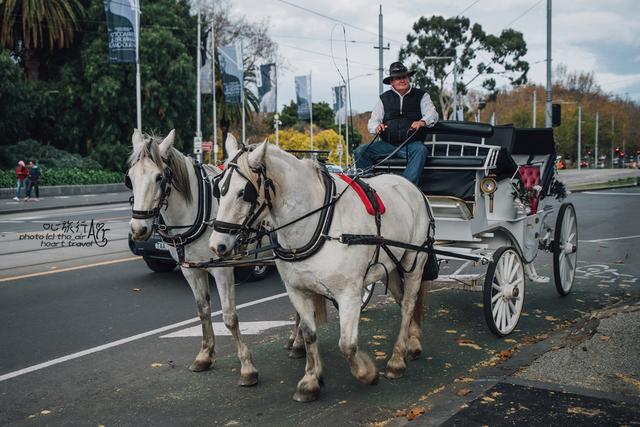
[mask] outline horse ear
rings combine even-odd
[[[174,129],[170,131],[170,132],[164,140],[159,144],[160,154],[163,156],[165,156],[169,149],[173,144],[175,137],[175,129]]]
[[[143,135],[139,129],[135,128],[132,137],[132,143],[134,148],[136,148],[142,144],[144,143]]]
[[[227,132],[227,137],[225,143],[225,150],[228,157],[231,158],[239,151],[241,147],[237,140],[233,134],[229,132],[228,134]]]
[[[266,140],[258,146],[254,150],[250,152],[248,158],[249,164],[253,169],[264,163],[269,142]]]

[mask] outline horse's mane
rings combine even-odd
[[[192,195],[190,190],[187,163],[187,157],[173,147],[169,148],[165,159],[161,157],[159,146],[163,139],[155,136],[143,134],[144,143],[134,147],[133,151],[129,157],[128,162],[130,167],[144,158],[148,158],[164,172],[167,167],[171,170],[173,177],[172,185],[185,199],[186,203],[191,203],[192,199]]]

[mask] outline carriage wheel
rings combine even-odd
[[[485,318],[490,330],[499,337],[506,336],[514,330],[520,318],[523,306],[525,277],[523,261],[517,251],[511,247],[501,247],[493,254],[493,260],[488,267],[483,290],[483,307]]]
[[[570,293],[573,285],[577,264],[578,235],[577,226],[577,219],[574,206],[570,203],[563,203],[560,208],[557,218],[554,234],[553,257],[554,278],[557,291],[562,297]]]
[[[375,283],[371,283],[363,288],[361,296],[361,311],[364,311],[369,302],[373,295],[375,286]],[[331,299],[332,303],[337,310],[338,308],[338,302],[333,299]]]

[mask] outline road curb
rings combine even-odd
[[[25,213],[37,211],[41,211],[57,209],[64,209],[80,207],[86,207],[117,204],[128,203],[128,200],[116,200],[112,201],[101,201],[82,203],[65,204],[53,206],[34,205],[29,202],[22,202],[29,205],[29,207],[20,208],[8,210],[3,210],[0,206],[0,215],[5,215],[17,213]]]

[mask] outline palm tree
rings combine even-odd
[[[51,50],[70,46],[78,29],[78,21],[83,14],[83,7],[79,0],[0,0],[0,45],[22,56],[28,79],[37,80],[39,76],[40,57],[43,49],[47,48]]]

